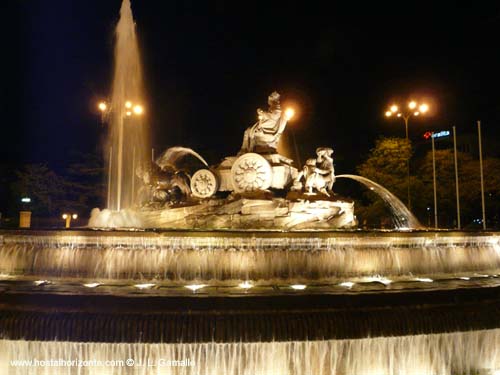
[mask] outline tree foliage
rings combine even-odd
[[[38,214],[45,215],[51,215],[56,213],[64,197],[64,183],[62,178],[53,171],[45,164],[28,164],[16,172],[17,180],[13,185],[14,195],[20,199],[22,197],[31,197],[31,202],[30,209]]]
[[[412,150],[410,142],[405,139],[399,138],[382,138],[376,141],[375,147],[371,150],[367,159],[357,169],[359,174],[383,186],[397,196],[401,201],[406,202],[407,192],[407,160],[412,156]],[[383,201],[373,192],[367,191],[357,208],[357,212],[362,224],[365,220],[374,225],[390,225],[392,215]]]
[[[463,224],[471,223],[474,219],[481,218],[481,193],[479,161],[469,154],[457,152],[459,195],[461,210],[461,217]],[[454,160],[453,149],[435,150],[437,196],[439,223],[450,227],[456,225],[456,189]],[[483,163],[484,181],[487,211],[490,220],[499,220],[494,216],[498,213],[500,192],[500,177],[498,173],[500,169],[500,159],[492,158],[486,158]],[[427,205],[433,208],[433,188],[432,153],[430,150],[425,156],[418,171],[423,184],[423,194]]]
[[[397,196],[403,203],[407,204],[407,158],[412,156],[411,144],[403,138],[381,138],[376,143],[365,161],[358,168],[358,174],[380,184]],[[422,223],[432,225],[434,204],[433,181],[432,152],[428,151],[424,156],[410,161],[410,178],[412,211]],[[452,149],[435,150],[436,176],[438,211],[438,219],[440,227],[456,227],[456,194],[454,158]],[[458,165],[461,216],[463,227],[481,217],[481,201],[479,161],[470,154],[457,153]],[[494,158],[486,158],[483,163],[487,219],[490,227],[499,224],[500,201],[500,159]],[[391,215],[380,198],[369,190],[357,206],[357,212],[362,222],[366,220],[373,225],[380,225],[386,223]]]
[[[102,207],[104,200],[104,179],[102,163],[96,156],[88,154],[80,155],[58,174],[46,164],[26,164],[15,172],[16,180],[11,186],[11,195],[18,203],[22,197],[31,197],[31,203],[25,209],[32,210],[34,215],[43,217],[56,216],[63,212],[74,212],[85,217],[93,207]]]

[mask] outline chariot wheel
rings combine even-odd
[[[272,180],[272,168],[269,162],[265,158],[258,154],[254,153],[246,153],[237,159],[234,163],[231,169],[231,178],[235,192],[245,192],[262,190],[266,190],[271,186]]]
[[[217,192],[218,188],[218,181],[216,176],[211,170],[205,169],[200,169],[193,174],[190,184],[192,195],[198,198],[208,198],[212,196]]]

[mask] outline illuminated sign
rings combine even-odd
[[[422,136],[426,139],[433,138],[437,138],[446,137],[450,135],[450,131],[446,130],[442,131],[433,133],[435,132],[432,132],[428,131]]]

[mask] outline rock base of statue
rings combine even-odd
[[[235,195],[225,199],[211,199],[192,205],[152,210],[142,210],[141,215],[144,228],[150,227],[176,229],[201,229],[214,230],[235,229],[282,230],[347,229],[356,227],[357,223],[354,213],[354,201],[338,197],[328,197],[318,194],[291,193],[287,198],[272,198],[262,194],[241,196]]]

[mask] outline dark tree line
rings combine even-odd
[[[102,207],[105,194],[103,162],[97,155],[87,154],[80,154],[58,171],[45,163],[38,163],[28,164],[15,168],[4,168],[1,172],[3,181],[5,181],[4,196],[0,210],[4,219],[8,217],[16,217],[19,210],[24,209],[32,211],[32,215],[36,217],[57,217],[64,212],[74,212],[83,217],[87,216],[93,207]],[[32,201],[26,204],[21,202],[22,197],[29,197]]]
[[[411,209],[423,224],[433,226],[434,212],[432,155],[431,151],[426,152],[423,156],[417,157],[413,156],[411,144],[405,139],[397,138],[380,138],[364,163],[358,166],[358,173],[386,187],[398,197],[403,203],[407,203],[407,166],[406,161],[410,156],[410,175]],[[459,151],[457,155],[458,162],[459,192],[462,226],[479,227],[478,219],[482,218],[481,207],[480,175],[479,160],[471,155]],[[438,149],[435,153],[438,212],[438,222],[440,227],[451,228],[456,226],[456,191],[453,149]],[[499,226],[500,198],[500,159],[489,157],[484,159],[483,164],[487,221],[488,227]],[[373,193],[368,191],[358,203],[358,211],[362,223],[365,219],[367,224],[376,226],[389,221],[391,216],[383,202]]]
[[[4,219],[9,216],[16,218],[20,209],[29,209],[35,217],[49,217],[58,218],[62,212],[76,212],[82,217],[88,216],[92,207],[103,207],[105,203],[105,176],[102,159],[96,155],[84,154],[72,158],[68,165],[57,170],[45,164],[28,164],[18,168],[10,168],[0,165],[0,211]],[[412,145],[404,138],[381,138],[376,143],[365,161],[357,167],[357,173],[384,186],[406,204],[407,198],[407,159],[410,158],[411,209],[423,224],[433,226],[433,206],[432,155],[430,151],[422,155],[414,155]],[[479,162],[477,158],[469,154],[458,152],[458,159],[460,196],[462,227],[480,227],[481,209]],[[438,149],[435,154],[437,177],[438,225],[443,228],[451,228],[456,226],[456,209],[454,159],[453,149]],[[385,226],[390,228],[392,215],[382,200],[374,193],[369,190],[359,190],[363,193],[354,190],[346,191],[346,195],[356,198],[356,212],[361,226],[365,225],[375,227]],[[489,228],[499,227],[500,197],[500,159],[488,157],[484,159],[484,174],[487,222]],[[32,202],[24,207],[19,200],[23,197],[30,197]]]

